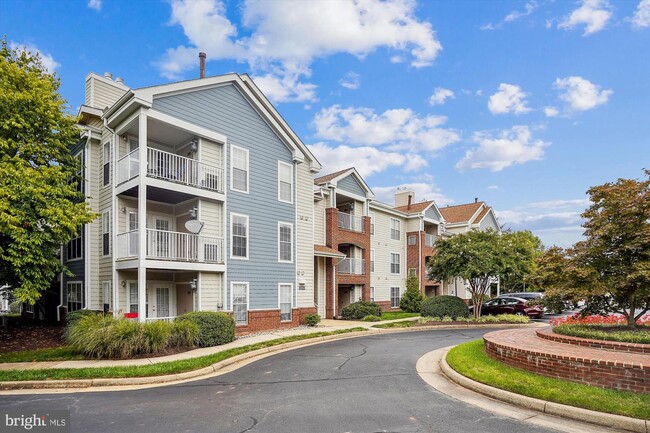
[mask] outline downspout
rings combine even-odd
[[[90,297],[90,256],[89,252],[90,248],[90,228],[89,224],[84,224],[84,283],[85,289],[85,308],[88,309]],[[89,185],[89,153],[90,143],[92,139],[92,133],[89,127],[87,130],[87,140],[84,151],[84,194],[86,199],[88,197]]]
[[[418,236],[418,274],[419,278],[420,292],[422,292],[423,284],[424,279],[422,273],[422,240],[421,233],[419,233]],[[424,232],[424,216],[422,216],[420,220],[420,228],[421,232]],[[426,240],[426,233],[425,235],[425,242]],[[407,243],[408,245],[408,238]]]
[[[63,270],[60,274],[60,303],[57,307],[57,322],[61,322],[60,314],[60,310],[63,306],[64,302],[63,297],[63,283],[64,273]],[[61,264],[63,267],[63,246],[61,246],[60,249],[60,258]]]
[[[113,316],[116,317],[119,310],[119,300],[117,278],[114,255],[115,253],[117,237],[116,231],[117,210],[115,192],[115,185],[117,170],[117,159],[118,151],[115,138],[116,134],[115,131],[108,126],[108,122],[106,118],[104,118],[104,127],[108,130],[111,135],[110,143],[114,161],[111,165],[112,169],[111,190],[111,213],[112,217],[111,228],[112,229],[111,236],[112,249],[111,252],[111,260],[112,276],[111,280],[112,302]],[[103,152],[103,148],[99,150]]]

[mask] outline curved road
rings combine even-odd
[[[418,375],[415,368],[418,358],[431,350],[479,338],[489,330],[438,330],[377,335],[337,341],[296,349],[262,359],[230,373],[208,379],[172,386],[126,391],[61,394],[0,396],[0,406],[4,410],[71,410],[72,432],[262,432],[266,433],[309,432],[467,432],[530,433],[551,431],[508,418],[502,418],[441,394],[429,387]]]

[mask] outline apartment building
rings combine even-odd
[[[79,111],[80,140],[71,149],[82,163],[85,182],[79,186],[98,218],[62,249],[62,260],[74,275],[61,277],[60,310],[73,311],[84,308],[107,311],[141,321],[168,320],[190,311],[223,311],[233,315],[239,334],[298,325],[306,314],[316,312],[327,318],[339,317],[342,308],[359,300],[372,300],[387,310],[398,308],[408,274],[416,275],[426,296],[451,293],[446,284],[426,279],[426,263],[438,238],[468,228],[497,224],[492,211],[482,201],[475,206],[438,208],[433,201],[417,202],[412,191],[398,191],[393,206],[376,201],[370,187],[353,167],[320,177],[318,161],[247,75],[229,74],[137,89],[128,88],[121,79],[91,73],[86,78],[86,101]]]

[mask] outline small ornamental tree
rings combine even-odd
[[[501,234],[492,230],[483,231],[471,230],[471,231],[440,240],[436,244],[436,249],[435,253],[428,262],[428,278],[443,281],[458,278],[468,281],[476,318],[480,317],[481,307],[493,281],[499,275],[508,270],[515,273],[523,272],[524,264],[522,258],[513,247],[513,234],[508,232]]]
[[[56,275],[63,270],[58,254],[60,247],[79,234],[82,226],[92,221],[94,217],[75,185],[82,180],[78,176],[81,167],[68,149],[78,140],[79,134],[75,117],[65,114],[67,103],[58,92],[60,81],[44,67],[39,57],[23,51],[10,49],[3,38],[0,50],[0,284],[9,284],[15,299],[34,304],[50,286]]]
[[[416,275],[412,275],[407,278],[406,285],[406,290],[404,294],[400,300],[400,308],[402,311],[414,313],[419,313],[421,309],[422,303],[424,301],[424,297],[419,287],[419,281]]]

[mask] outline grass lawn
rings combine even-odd
[[[373,328],[379,328],[383,329],[390,328],[407,328],[412,326],[418,322],[415,321],[398,321],[400,322],[396,322],[381,324],[374,325]]]
[[[259,349],[296,341],[310,339],[330,335],[342,334],[367,330],[359,326],[358,328],[347,329],[329,332],[323,332],[285,337],[236,348],[197,358],[140,366],[107,367],[99,368],[82,368],[22,370],[10,370],[0,371],[0,381],[50,380],[71,379],[114,378],[158,376],[186,372],[206,367],[223,360],[237,355]]]
[[[0,363],[19,362],[46,361],[80,360],[85,359],[83,355],[76,353],[73,349],[68,346],[62,346],[64,347],[38,349],[3,353],[0,353]]]
[[[623,391],[609,390],[547,377],[511,367],[490,358],[484,353],[484,344],[482,339],[462,344],[452,349],[447,356],[447,362],[453,369],[461,374],[479,382],[502,389],[535,398],[592,410],[644,419],[650,419],[650,395]]]
[[[420,313],[412,313],[397,311],[393,312],[382,312],[381,319],[384,320],[388,320],[403,319],[413,317],[420,317]]]

